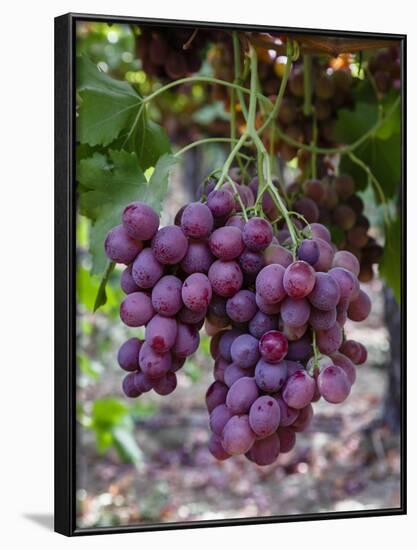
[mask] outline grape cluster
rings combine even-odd
[[[121,346],[118,355],[119,365],[128,372],[123,381],[123,390],[128,397],[135,397],[153,389],[162,396],[171,393],[177,385],[176,371],[184,364],[185,358],[195,352],[199,343],[199,330],[204,326],[211,338],[211,354],[214,360],[214,381],[207,391],[206,400],[212,433],[209,443],[210,452],[220,461],[240,453],[259,465],[272,464],[280,454],[293,449],[297,432],[305,430],[314,414],[311,403],[323,397],[329,403],[340,403],[346,399],[355,380],[355,365],[366,361],[366,350],[361,343],[345,339],[343,330],[346,320],[363,321],[368,315],[372,304],[358,283],[359,262],[349,251],[337,251],[325,226],[314,222],[297,233],[306,235],[292,252],[277,241],[272,223],[257,215],[246,220],[240,211],[254,204],[254,195],[250,186],[228,183],[218,189],[210,180],[201,189],[201,200],[188,204],[178,212],[174,225],[159,228],[159,217],[149,206],[139,202],[128,205],[123,212],[122,224],[110,230],[105,242],[106,255],[113,261],[127,265],[121,276],[121,286],[126,295],[120,307],[121,320],[130,327],[145,326],[145,339],[131,338]]]
[[[343,174],[335,177],[328,176],[320,180],[307,180],[300,184],[296,183],[291,185],[288,190],[289,199],[292,205],[293,210],[299,213],[310,223],[320,223],[330,228],[333,237],[339,250],[347,250],[356,256],[360,263],[360,269],[358,277],[361,282],[369,282],[373,277],[373,264],[378,263],[382,255],[383,249],[369,233],[370,225],[369,221],[364,214],[364,205],[362,200],[355,192],[355,182],[350,175]],[[288,231],[284,230],[280,235],[280,240],[288,238]]]
[[[368,68],[373,78],[376,88],[380,94],[386,94],[392,89],[398,90],[400,87],[401,69],[400,58],[400,51],[399,47],[391,47],[391,48],[379,50],[378,52],[369,59]]]

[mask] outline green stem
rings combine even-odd
[[[244,217],[245,221],[248,221],[248,218],[246,212],[245,206],[237,189],[235,183],[230,176],[226,175],[227,180],[230,184],[234,192],[236,200],[237,200],[241,208],[243,217]]]
[[[238,152],[248,138],[248,134],[245,132],[239,139],[231,151],[224,164],[221,174],[217,183],[214,189],[219,189],[223,184],[225,180],[235,157]]]
[[[238,140],[236,139],[224,137],[215,137],[211,138],[204,138],[191,143],[185,146],[174,154],[175,157],[181,156],[184,153],[190,149],[202,145],[209,143],[231,143],[233,146],[233,143],[237,143]],[[248,158],[245,154],[241,154],[241,156]]]
[[[240,45],[238,35],[236,31],[234,31],[232,36],[233,44],[234,66],[234,70],[235,76],[234,83],[240,86],[243,82],[241,78],[241,68],[240,49]],[[241,106],[242,112],[247,121],[248,113],[244,97],[242,91],[237,90],[238,99]]]

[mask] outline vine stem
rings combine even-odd
[[[237,32],[235,30],[232,35],[233,46],[234,64],[234,68],[235,78],[234,83],[238,85],[242,85],[241,72],[240,45]],[[241,106],[242,112],[247,121],[248,116],[248,112],[242,91],[237,90],[238,98]]]
[[[231,151],[224,164],[221,174],[217,183],[215,187],[216,190],[220,188],[223,184],[227,177],[227,175],[231,167],[233,160],[240,149],[248,138],[249,137],[247,131],[241,135],[241,136]]]
[[[218,137],[214,137],[212,138],[204,138],[193,142],[185,146],[174,154],[175,158],[176,157],[180,156],[187,151],[195,147],[209,143],[237,143],[238,140],[236,138]],[[247,160],[252,158],[239,152],[242,157]]]

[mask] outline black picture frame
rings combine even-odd
[[[407,491],[406,482],[406,306],[404,300],[406,296],[406,71],[407,35],[364,32],[282,27],[196,21],[188,21],[70,13],[55,18],[55,413],[55,531],[67,536],[195,528],[306,521],[406,514]],[[75,214],[76,210],[75,171],[75,26],[78,21],[95,21],[119,23],[156,24],[161,27],[174,25],[249,31],[328,36],[346,38],[362,38],[400,41],[401,47],[401,144],[402,177],[401,182],[401,294],[403,299],[401,305],[401,503],[399,508],[261,517],[185,522],[78,529],[76,525],[76,434],[75,401],[76,376],[75,347],[76,321],[75,280],[76,257],[75,250]]]

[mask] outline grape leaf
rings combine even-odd
[[[128,82],[116,80],[99,70],[98,66],[84,56],[77,57],[77,72],[78,94],[81,99],[77,119],[77,139],[82,143],[86,143],[91,146],[100,145],[109,145],[118,137],[123,129],[130,128],[134,122],[142,101],[141,97]]]
[[[395,298],[399,304],[401,300],[401,220],[398,215],[395,220],[386,228],[386,239],[383,256],[380,262],[379,269],[380,274],[387,284],[393,291]]]

